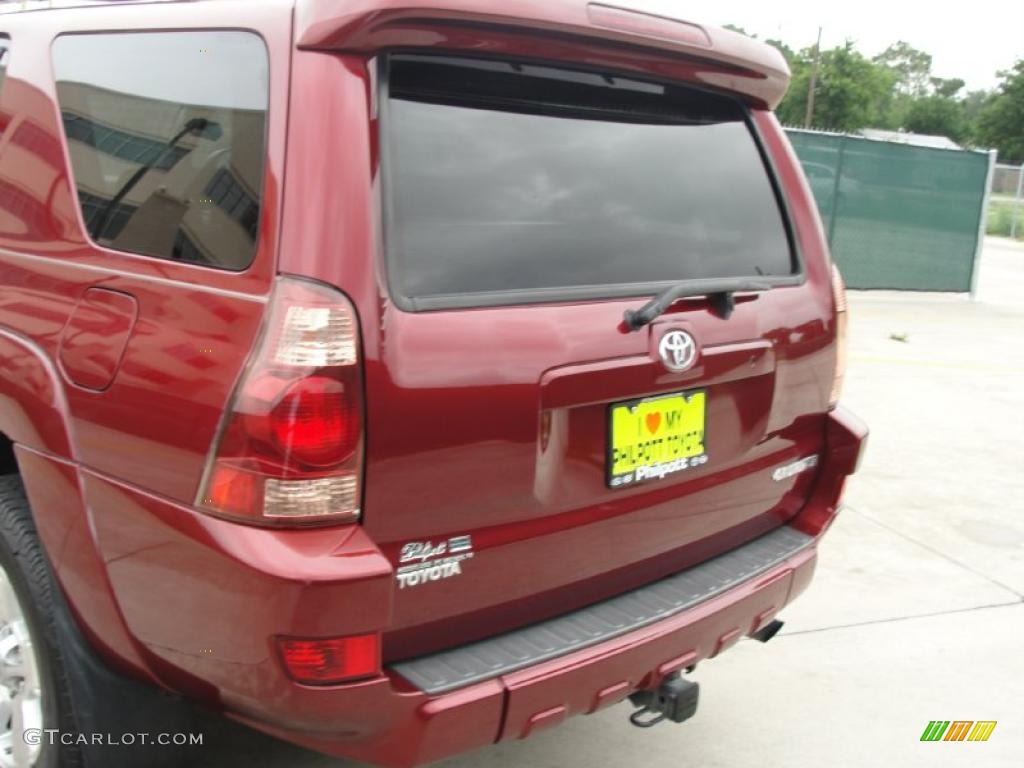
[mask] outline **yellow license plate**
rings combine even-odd
[[[657,479],[707,463],[707,456],[704,441],[705,431],[706,393],[703,389],[654,397],[614,404],[609,409],[609,441],[607,483],[611,487],[622,487]]]

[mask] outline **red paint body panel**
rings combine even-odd
[[[817,538],[834,519],[845,478],[854,471],[867,431],[853,415],[829,407],[837,334],[828,251],[810,191],[771,108],[783,94],[788,73],[778,54],[739,35],[579,2],[448,0],[284,0],[255,4],[212,2],[132,4],[0,16],[0,33],[11,36],[11,54],[0,102],[0,438],[13,442],[43,542],[74,614],[99,653],[114,667],[202,701],[258,728],[334,755],[405,767],[528,734],[608,705],[756,631],[808,585],[814,567],[814,546],[760,576],[678,615],[600,645],[439,696],[429,696],[387,670],[387,664],[543,620],[680,571],[788,523]],[[374,57],[392,47],[468,52],[565,62],[728,90],[745,100],[785,200],[805,271],[802,284],[740,297],[728,321],[703,298],[681,301],[639,334],[624,332],[621,316],[647,297],[411,313],[392,302],[382,253],[383,193]],[[114,251],[89,240],[77,205],[49,56],[54,37],[79,31],[247,29],[263,37],[270,58],[270,93],[258,249],[249,269],[232,272]],[[343,290],[359,314],[366,426],[362,525],[267,530],[206,516],[193,507],[210,449],[264,323],[276,274],[314,279]],[[660,482],[613,490],[604,482],[608,403],[696,388],[707,388],[709,463]],[[332,637],[371,633],[383,637],[385,669],[381,676],[351,685],[309,687],[291,681],[276,654],[277,636]],[[471,534],[474,552],[463,577],[400,591],[393,575],[404,544]],[[677,327],[691,332],[702,352],[693,370],[671,374],[656,358],[660,334]],[[818,470],[775,481],[771,470],[811,454],[819,456]]]
[[[68,422],[68,407],[65,393],[58,376],[55,363],[39,346],[29,339],[0,326],[0,412],[3,420],[2,431],[13,443],[49,451],[59,456],[74,457],[75,450]]]
[[[35,513],[38,531],[68,602],[84,632],[104,658],[118,670],[150,680],[156,680],[133,637],[126,626],[108,577],[106,567],[92,533],[90,521],[79,490],[80,476],[78,468],[72,463],[19,446],[17,456],[19,468],[26,487],[26,493]]]
[[[174,688],[241,712],[266,712],[265,707],[279,698],[283,673],[270,641],[278,634],[313,637],[372,632],[390,623],[392,568],[359,527],[300,530],[266,530],[215,519],[85,471],[84,493],[111,584],[131,633],[164,679]],[[203,617],[201,622],[182,621],[183,616]],[[204,684],[194,691],[193,677]]]

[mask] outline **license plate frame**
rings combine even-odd
[[[706,439],[708,391],[702,387],[610,403],[607,410],[605,477],[607,488],[618,489],[661,480],[707,463],[708,457]],[[648,463],[636,463],[645,456],[632,457],[639,449],[652,455]],[[649,432],[650,436],[646,441],[636,440],[629,442],[630,437],[642,437]],[[681,408],[674,412],[666,410],[679,400]],[[652,445],[658,440],[667,439],[669,444]],[[671,413],[679,414],[673,421],[668,417]],[[663,420],[668,433],[661,428]],[[656,422],[656,428],[650,428]]]

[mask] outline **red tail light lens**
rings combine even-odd
[[[217,441],[213,446],[195,505],[205,512],[250,522],[274,525],[299,525],[356,522],[360,514],[363,433],[362,426],[362,372],[359,356],[358,325],[355,310],[343,294],[319,283],[291,278],[279,278],[271,301],[266,328],[239,385]]]
[[[359,444],[360,418],[356,400],[352,395],[353,386],[343,381],[322,376],[316,376],[297,381],[290,385],[270,414],[272,435],[282,452],[300,462],[315,467],[334,466],[353,454]]]
[[[316,685],[337,684],[374,676],[380,673],[380,645],[378,636],[373,634],[341,638],[309,639],[279,638],[278,642],[284,664],[290,675],[300,683]]]

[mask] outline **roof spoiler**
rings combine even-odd
[[[778,50],[735,32],[595,2],[564,0],[391,0],[298,0],[296,10],[296,41],[300,48],[373,54],[386,49],[432,48],[457,49],[548,59],[582,60],[600,65],[675,79],[687,79],[745,96],[757,106],[775,108],[785,94],[791,73]]]

